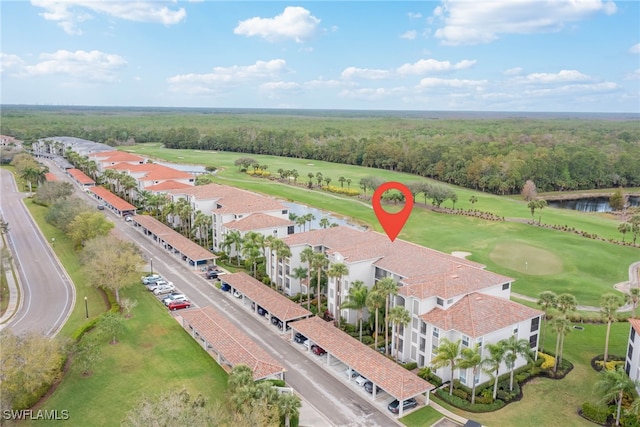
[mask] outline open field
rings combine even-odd
[[[418,203],[401,234],[401,238],[449,253],[453,251],[467,251],[472,253],[469,259],[485,264],[489,269],[514,278],[514,291],[535,297],[544,290],[574,293],[581,305],[598,305],[601,294],[611,290],[615,283],[628,280],[628,266],[640,257],[638,249],[588,239],[569,233],[533,227],[522,222],[530,218],[530,212],[524,201],[451,186],[460,197],[456,207],[468,209],[472,208],[469,198],[474,195],[479,201],[472,207],[519,221],[494,222],[458,215],[440,214],[420,207],[421,195],[417,199]],[[205,152],[197,150],[167,150],[156,144],[139,144],[124,150],[172,162],[215,166],[219,169],[217,182],[242,188],[317,207],[349,217],[382,232],[368,201],[357,198],[352,198],[280,183],[266,179],[254,178],[238,171],[233,161],[246,155],[239,153],[217,152]],[[406,183],[425,179],[411,175],[382,170],[314,161],[268,156],[250,155],[260,163],[268,165],[273,174],[279,169],[297,169],[300,174],[299,181],[305,182],[307,172],[319,172],[333,178],[333,184],[341,175],[352,180],[351,187],[356,188],[361,177],[374,175],[386,180],[393,180]],[[617,229],[618,221],[610,215],[585,213],[558,209],[546,208],[541,211],[543,223],[564,224],[609,238],[621,239]],[[528,260],[528,254],[516,251],[502,255],[496,263],[490,256],[499,252],[503,246],[516,244],[529,246],[532,259]],[[538,261],[541,253],[553,260],[553,275]],[[444,206],[452,206],[449,200]]]

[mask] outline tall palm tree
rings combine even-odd
[[[308,268],[301,266],[293,269],[293,272],[292,277],[299,280],[300,284],[302,284],[304,279],[307,279],[309,276],[309,272]],[[309,300],[307,300],[307,304],[309,307]],[[309,287],[308,283],[307,282],[307,291]]]
[[[389,339],[388,330],[388,319],[390,304],[391,297],[397,295],[398,291],[398,285],[393,279],[389,277],[385,277],[377,282],[375,286],[380,290],[385,297],[385,354],[389,355],[388,343]]]
[[[232,252],[232,248],[236,255],[237,265],[240,266],[240,255],[243,238],[238,230],[232,230],[227,232],[224,236],[221,246],[226,253],[227,251],[227,256],[230,257]]]
[[[309,230],[311,230],[311,224],[316,218],[312,213],[308,213],[303,216],[303,217],[305,221],[309,223]]]
[[[452,395],[453,390],[454,374],[456,368],[460,358],[461,340],[459,340],[452,342],[446,338],[442,338],[439,345],[435,351],[435,356],[431,361],[431,365],[436,370],[447,366],[450,368],[451,376],[449,395]]]
[[[559,311],[565,316],[568,312],[575,311],[578,303],[574,295],[568,293],[564,293],[557,296],[556,306]]]
[[[329,219],[326,217],[324,217],[320,219],[319,223],[320,227],[324,229],[329,227],[330,223]]]
[[[359,339],[362,343],[362,333],[363,313],[366,306],[369,290],[364,284],[364,282],[360,280],[356,280],[350,285],[348,292],[347,299],[341,306],[342,309],[352,309],[357,310],[358,315],[359,333]]]
[[[640,302],[640,288],[634,287],[630,288],[629,292],[630,293],[625,296],[625,302],[632,305],[632,317],[636,319],[636,313],[638,306]]]
[[[618,308],[622,307],[622,302],[621,298],[617,295],[612,293],[605,293],[601,298],[601,304],[600,302],[601,309],[600,314],[602,319],[607,322],[607,326],[605,343],[604,360],[604,364],[606,364],[608,357],[608,352],[610,332],[611,325],[616,319],[616,315]]]
[[[340,327],[340,320],[341,316],[340,312],[341,298],[341,283],[343,276],[348,275],[349,271],[348,267],[343,263],[334,263],[329,266],[329,268],[327,272],[327,276],[335,278],[336,290],[335,300],[334,311],[333,315],[336,320],[338,328]]]
[[[400,329],[401,325],[403,328],[410,323],[411,319],[411,313],[404,307],[399,305],[391,308],[389,315],[389,319],[391,323],[394,328],[395,336],[395,359],[398,360],[399,349],[400,333]]]
[[[488,344],[486,347],[489,352],[489,356],[485,359],[484,363],[486,367],[484,370],[489,374],[491,374],[494,378],[494,382],[493,397],[494,401],[497,397],[497,394],[499,378],[499,372],[501,364],[503,363],[505,359],[506,349],[503,342],[499,341],[498,343],[492,344]]]
[[[290,419],[299,416],[299,409],[301,406],[301,401],[299,397],[293,393],[281,393],[278,399],[278,405],[281,416],[285,419],[285,427],[290,427]]]
[[[306,220],[304,216],[297,216],[295,220],[296,225],[298,225],[300,231],[305,232]]]
[[[553,319],[551,324],[552,330],[556,332],[556,342],[555,357],[554,372],[557,372],[557,368],[562,362],[563,346],[564,338],[571,330],[571,322],[563,316],[560,316]]]
[[[515,366],[517,359],[521,356],[528,360],[526,361],[532,360],[530,345],[529,341],[525,339],[519,339],[514,335],[505,340],[503,340],[505,349],[505,362],[510,372],[510,391],[513,391],[513,385]]]
[[[379,313],[381,309],[385,307],[385,302],[386,300],[382,292],[381,292],[374,287],[370,292],[369,290],[366,300],[366,306],[370,313],[374,313],[375,317],[374,338],[374,343],[376,350],[378,347],[379,320]]]
[[[317,274],[317,303],[318,315],[322,316],[321,310],[322,290],[321,282],[322,274],[323,270],[328,266],[329,262],[323,253],[319,252],[315,252],[312,257],[310,261],[310,265],[312,270]]]
[[[545,291],[540,293],[537,303],[545,313],[543,320],[542,331],[540,340],[541,346],[540,351],[544,353],[544,335],[546,330],[546,326],[549,309],[557,307],[557,296],[554,292],[550,291]]]
[[[246,262],[250,264],[251,268],[252,276],[255,278],[257,274],[257,263],[259,259],[263,256],[261,249],[258,243],[259,238],[256,236],[262,236],[261,234],[251,231],[244,235],[242,246],[242,255]]]
[[[300,255],[300,261],[307,264],[307,281],[306,285],[307,293],[307,309],[310,310],[311,299],[310,294],[311,283],[309,275],[311,271],[311,261],[313,257],[314,253],[313,249],[311,247],[307,247],[303,249]]]
[[[600,371],[598,381],[595,383],[594,388],[597,394],[601,395],[601,402],[607,404],[613,400],[616,404],[617,408],[615,426],[621,425],[620,424],[621,407],[623,399],[625,393],[631,394],[635,392],[635,387],[639,384],[629,378],[627,374],[620,367],[615,370],[610,370],[604,369]]]
[[[288,245],[283,241],[277,238],[271,245],[271,249],[275,252],[276,256],[276,282],[279,275],[279,266],[282,261],[282,279],[280,285],[284,290],[285,284],[285,278],[286,272],[285,263],[285,259],[291,256],[291,251]],[[279,284],[275,283],[276,287]]]
[[[623,235],[623,239],[622,241],[624,244],[625,240],[625,235],[632,230],[631,224],[625,222],[618,224],[617,230]]]
[[[472,369],[472,387],[471,404],[475,403],[476,378],[482,366],[483,361],[480,348],[477,344],[472,348],[468,347],[462,349],[461,353],[461,357],[458,364],[459,369]]]

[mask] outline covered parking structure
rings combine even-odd
[[[205,265],[210,261],[215,261],[217,256],[164,224],[149,215],[137,215],[130,218],[134,226],[141,228],[144,234],[153,238],[157,243],[173,253],[181,256],[183,260],[196,268],[201,265]]]
[[[135,215],[137,208],[131,204],[104,188],[99,186],[94,186],[87,189],[87,192],[91,193],[94,197],[119,216],[123,217],[131,215]]]
[[[425,404],[429,404],[429,392],[434,386],[371,348],[361,343],[357,340],[318,317],[308,318],[291,324],[292,334],[298,332],[305,336],[311,342],[323,348],[326,352],[326,364],[330,366],[332,357],[345,364],[348,368],[357,372],[400,402],[399,409],[399,417],[403,416],[403,401],[425,394]],[[375,399],[377,388],[373,387],[372,399]],[[351,374],[349,378],[351,382]]]
[[[268,312],[271,318],[274,317],[281,321],[280,330],[285,332],[289,323],[294,321],[312,316],[312,313],[308,310],[254,278],[244,272],[238,272],[222,276],[221,279],[231,287],[241,293],[243,303],[251,302],[253,305],[252,309],[257,313],[259,306]]]
[[[211,306],[207,306],[203,308],[185,310],[176,316],[185,330],[190,333],[217,362],[223,368],[228,371],[238,365],[246,365],[252,369],[254,381],[271,378],[284,380],[285,368],[245,334]]]

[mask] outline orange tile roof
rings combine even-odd
[[[135,212],[137,208],[131,204],[104,188],[99,186],[89,187],[89,190],[98,196],[110,205],[114,207],[118,210],[122,212],[131,211]]]
[[[629,322],[632,328],[633,327],[635,329],[636,333],[640,334],[640,319],[633,318],[629,318]]]
[[[252,369],[254,380],[258,380],[276,375],[285,372],[285,368],[253,341],[243,332],[210,306],[204,308],[183,310],[179,316],[183,319],[183,327],[190,333],[189,324],[212,346],[214,351],[218,353],[233,366],[240,365],[246,365]]]
[[[187,257],[192,260],[197,261],[211,260],[218,257],[212,253],[154,218],[148,215],[136,215],[132,217],[132,221],[142,226],[160,238]]]
[[[110,169],[125,171],[132,173],[146,173],[138,180],[151,180],[156,181],[174,179],[195,179],[194,175],[192,174],[162,165],[153,163],[137,164],[119,163],[105,168]]]
[[[464,297],[446,310],[435,308],[419,317],[425,321],[445,331],[454,330],[473,338],[477,338],[525,320],[544,315],[542,311],[519,304],[506,299],[479,293],[472,293]]]
[[[242,214],[282,210],[288,209],[287,207],[277,200],[273,198],[233,187],[216,184],[208,184],[201,186],[195,186],[191,188],[182,190],[174,190],[170,191],[171,194],[180,195],[191,195],[200,200],[216,200],[221,207],[212,212],[224,214],[227,213]]]
[[[45,180],[49,182],[57,181],[58,179],[55,174],[48,172],[46,173],[45,174]]]
[[[277,227],[282,227],[294,225],[294,223],[287,219],[275,217],[271,215],[260,213],[253,213],[247,217],[229,222],[223,225],[228,229],[233,229],[241,231],[245,231],[258,230]]]
[[[167,180],[158,184],[146,187],[145,186],[145,190],[150,191],[155,191],[155,192],[187,188],[192,187],[192,185],[172,180]]]
[[[115,162],[146,162],[146,158],[126,152],[122,151],[112,150],[113,151],[108,151],[93,153],[89,154],[88,157],[98,159],[102,161]]]
[[[383,389],[392,396],[400,400],[404,400],[426,392],[434,388],[431,384],[369,347],[360,342],[327,322],[317,317],[310,318],[290,323],[291,328],[299,332],[331,354]]]
[[[83,172],[80,170],[75,168],[71,168],[66,171],[78,182],[83,185],[91,185],[95,184],[95,181],[89,177]]]
[[[259,281],[244,272],[238,272],[231,274],[221,276],[222,280],[265,309],[272,315],[285,322],[309,316],[313,313],[296,303]]]

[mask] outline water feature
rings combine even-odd
[[[584,212],[610,212],[613,210],[609,204],[609,197],[591,197],[587,198],[583,198],[567,200],[551,200],[547,202],[549,207],[578,210]],[[629,196],[628,201],[630,207],[636,207],[640,206],[640,196]]]
[[[300,204],[289,202],[284,202],[282,203],[288,207],[290,213],[294,213],[298,216],[304,215],[310,213],[314,215],[315,219],[311,223],[311,229],[317,229],[321,228],[319,221],[324,217],[328,218],[329,222],[344,226],[349,226],[349,227],[361,230],[365,230],[366,228],[349,222],[348,219],[337,217],[330,213],[311,207]],[[303,231],[296,224],[296,233]],[[304,230],[309,231],[309,222],[305,226]]]

